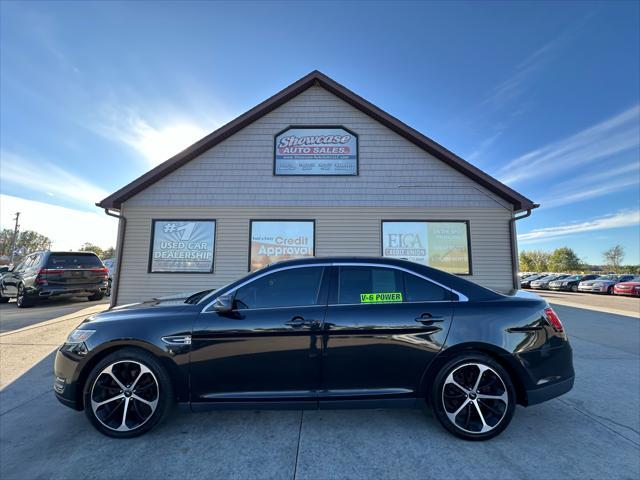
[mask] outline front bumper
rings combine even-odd
[[[55,359],[54,370],[55,375],[53,389],[57,399],[66,406],[78,410],[82,410],[82,400],[77,389],[77,385],[79,373],[79,364],[81,363],[82,357],[69,354],[58,349]]]
[[[590,285],[588,286],[578,286],[578,291],[582,292],[601,293],[606,293],[608,289],[608,286],[596,286]]]
[[[568,286],[556,285],[549,285],[549,289],[551,290],[558,291],[569,291],[571,290],[571,286],[567,285]]]
[[[632,290],[621,290],[614,288],[614,294],[618,295],[633,296],[640,297],[640,290],[630,289]]]

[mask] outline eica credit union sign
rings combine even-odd
[[[358,175],[358,139],[356,134],[340,127],[291,127],[282,132],[275,137],[274,175]]]

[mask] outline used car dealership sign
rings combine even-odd
[[[357,175],[358,169],[358,142],[357,135],[343,128],[290,127],[275,137],[275,157],[274,174],[279,175]]]

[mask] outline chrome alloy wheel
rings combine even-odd
[[[442,401],[445,413],[450,421],[458,428],[468,433],[475,434],[483,434],[491,431],[499,425],[506,415],[509,399],[505,383],[495,370],[486,365],[478,363],[467,363],[459,366],[449,373],[442,388]]]
[[[130,360],[124,360],[115,362],[107,366],[98,374],[91,390],[91,407],[95,416],[103,426],[115,431],[125,432],[137,429],[149,420],[155,412],[159,398],[159,384],[153,372],[146,366],[138,361]]]

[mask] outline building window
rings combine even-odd
[[[471,256],[469,226],[469,221],[382,221],[382,256],[407,260],[443,270],[453,274],[471,275]]]
[[[152,220],[152,228],[151,245],[148,269],[150,273],[213,273],[216,220]]]
[[[254,271],[279,261],[298,258],[311,257],[315,256],[315,222],[311,220],[251,220],[250,225],[249,271]]]

